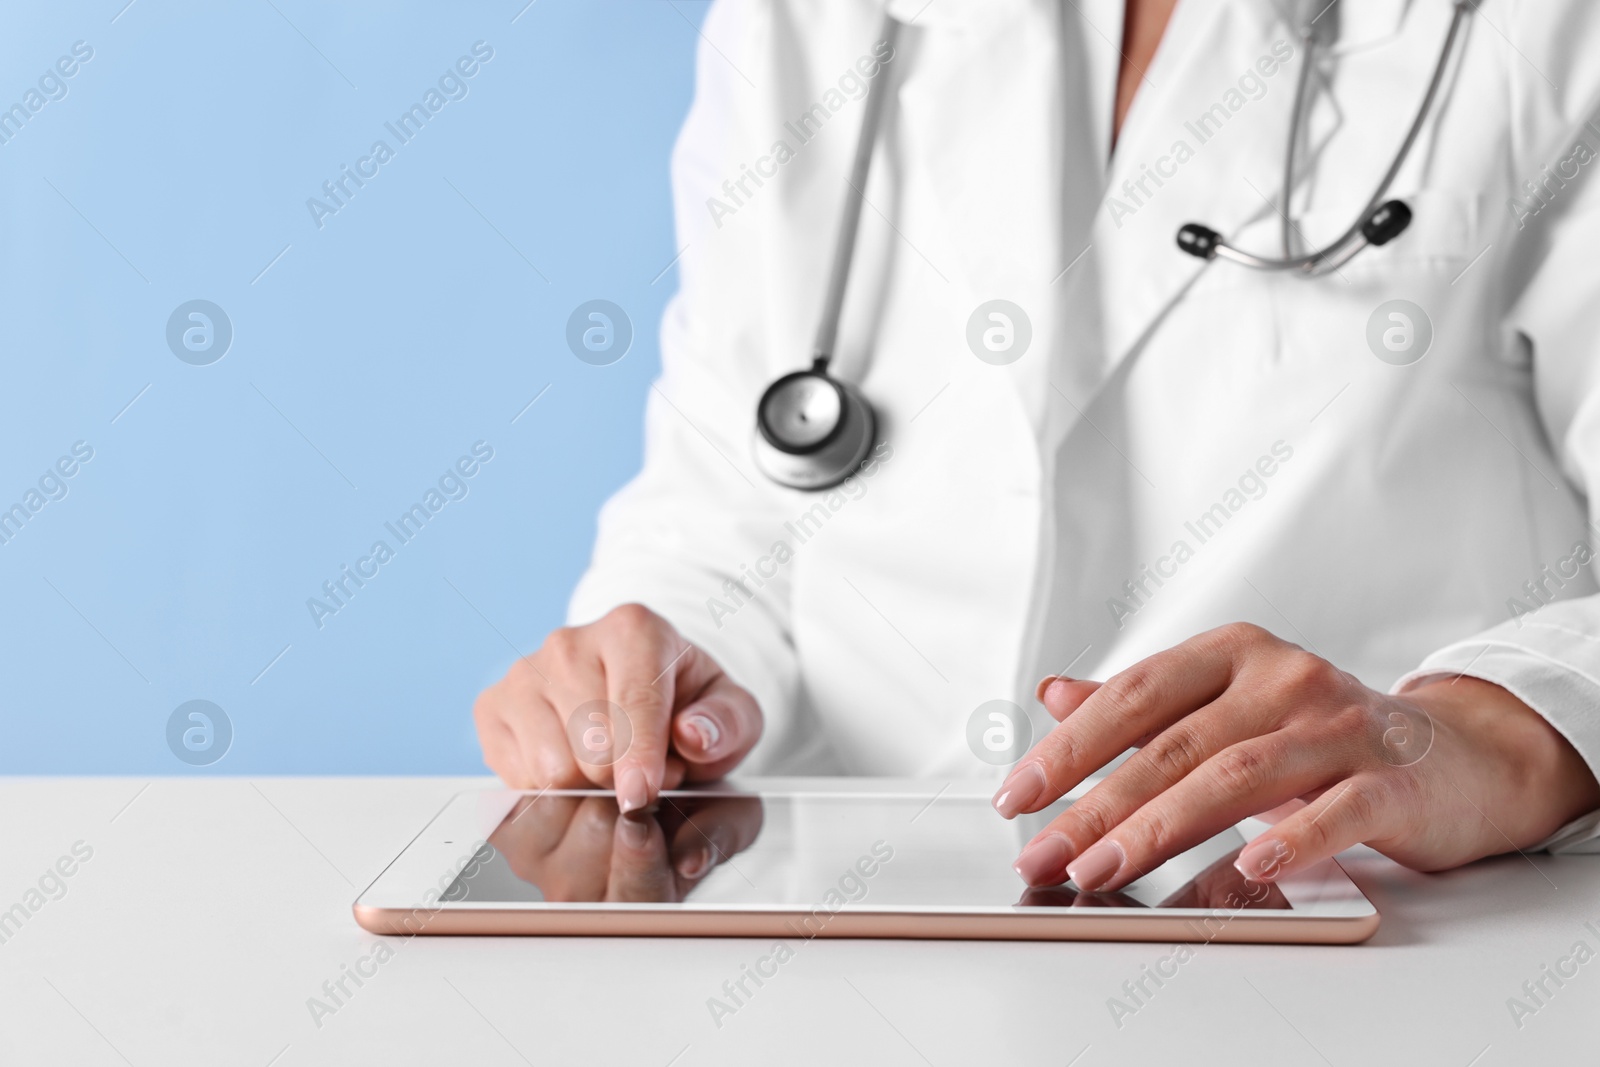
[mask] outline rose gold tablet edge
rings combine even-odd
[[[1356,944],[1371,938],[1380,924],[1380,915],[1239,921],[1235,918],[1209,934],[1193,916],[1182,922],[1175,917],[1084,915],[1064,916],[857,914],[840,912],[813,936],[831,938],[957,940],[1102,941],[1196,943]],[[734,913],[728,912],[628,913],[444,910],[414,929],[404,923],[409,911],[355,905],[356,922],[373,934],[410,935],[799,938],[811,939],[797,924],[810,913]]]
[[[1189,943],[1355,944],[1368,940],[1380,926],[1380,913],[1345,917],[1254,918],[1247,912],[1234,914],[1211,929],[1203,925],[1203,916],[1097,914],[1090,910],[1063,916],[1019,913],[990,915],[837,912],[813,935],[802,925],[811,912],[603,912],[508,910],[406,909],[381,908],[355,903],[352,909],[359,926],[378,935],[744,937],[963,940],[1106,941]]]

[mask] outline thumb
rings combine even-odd
[[[723,776],[746,757],[763,734],[763,718],[754,696],[730,679],[707,654],[697,649],[685,658],[684,674],[678,680],[679,706],[672,718],[672,742],[674,751],[684,760],[689,780],[712,780]]]

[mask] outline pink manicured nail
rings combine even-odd
[[[1047,703],[1053,698],[1058,700],[1066,698],[1069,686],[1078,683],[1078,679],[1064,675],[1051,675],[1041,680],[1036,688],[1036,699],[1042,704]]]
[[[1088,892],[1096,891],[1113,879],[1125,862],[1126,857],[1122,846],[1116,841],[1102,840],[1076,859],[1068,869],[1068,875],[1079,888]]]
[[[643,771],[636,766],[630,764],[619,772],[616,781],[616,793],[620,810],[625,814],[645,807],[649,803],[648,787]]]
[[[1071,851],[1071,844],[1062,833],[1052,833],[1032,842],[1024,848],[1014,865],[1014,870],[1029,886],[1042,886],[1058,884],[1064,879],[1065,866]]]
[[[1293,854],[1283,842],[1275,838],[1264,837],[1247,845],[1234,860],[1234,867],[1247,879],[1259,882],[1273,882],[1282,874],[1282,865]]]
[[[695,713],[684,717],[681,721],[681,729],[691,736],[700,752],[709,756],[721,737],[720,730],[716,722],[708,716],[700,713]]]
[[[1043,768],[1036,762],[1030,762],[1013,771],[1003,784],[993,801],[993,805],[1000,814],[1008,819],[1033,806],[1046,789],[1047,783]]]

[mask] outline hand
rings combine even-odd
[[[1070,877],[1083,890],[1114,890],[1246,817],[1273,811],[1276,824],[1241,851],[1235,865],[1245,877],[1268,882],[1363,842],[1413,869],[1438,870],[1535,843],[1572,819],[1600,806],[1600,785],[1573,748],[1538,714],[1498,685],[1466,677],[1419,686],[1398,697],[1375,692],[1324,660],[1253,625],[1233,624],[1205,633],[1140,662],[1103,684],[1067,679],[1045,679],[1039,695],[1059,724],[1022,759],[996,795],[995,806],[1005,818],[1045,808],[1131,746],[1140,749],[1025,846],[1016,868],[1028,884],[1049,885]]]
[[[555,630],[536,653],[517,661],[502,680],[480,694],[473,712],[486,763],[509,787],[521,789],[614,786],[623,813],[647,807],[664,787],[722,777],[746,756],[762,733],[762,715],[752,695],[729,679],[707,653],[683,639],[666,620],[638,604],[620,606],[592,624]]]
[[[763,805],[757,796],[670,797],[652,814],[621,816],[610,798],[549,795],[524,799],[488,839],[520,879],[539,888],[547,901],[580,902],[594,901],[681,902],[711,871],[754,843],[763,825]]]

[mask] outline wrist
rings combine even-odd
[[[1471,754],[1489,759],[1490,796],[1500,798],[1508,811],[1518,811],[1517,829],[1506,829],[1520,847],[1544,839],[1566,823],[1600,807],[1600,782],[1573,746],[1548,720],[1505,688],[1482,679],[1462,676],[1423,684],[1404,692],[1403,698],[1423,707],[1433,722],[1436,732],[1460,737]]]

